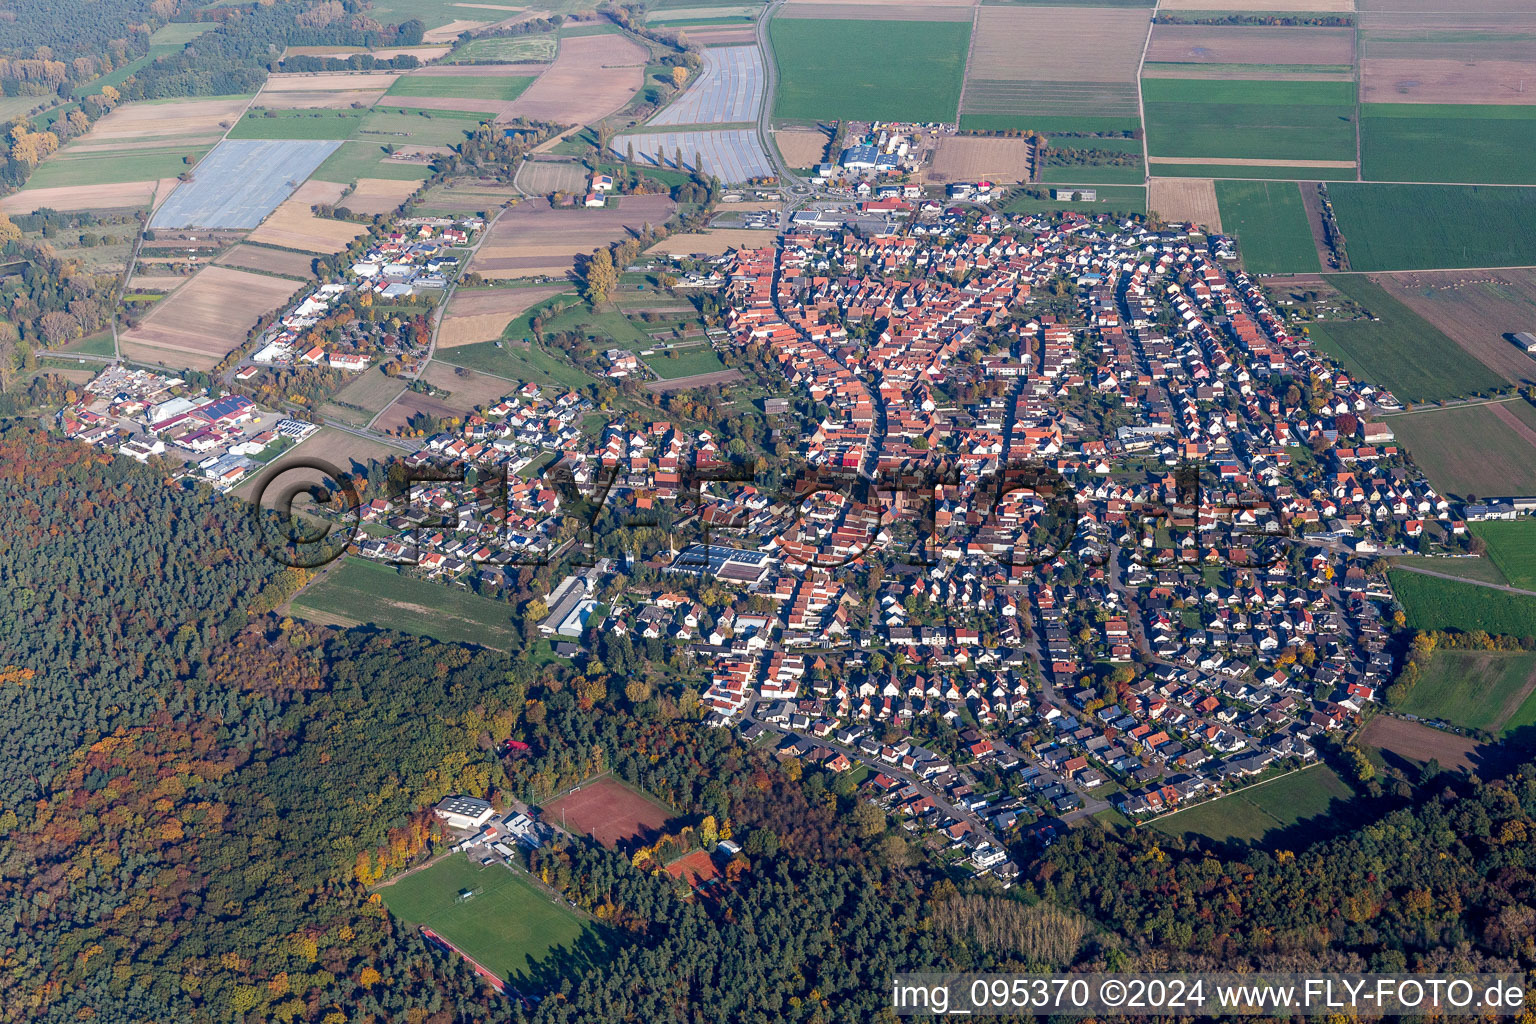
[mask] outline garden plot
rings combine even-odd
[[[340,144],[334,141],[312,140],[273,141],[259,140],[225,140],[196,167],[191,181],[181,184],[154,215],[150,228],[206,227],[213,228],[253,228],[279,206]]]
[[[764,68],[760,52],[755,46],[707,48],[702,55],[703,69],[679,99],[650,121],[651,125],[721,124],[747,122],[755,119],[762,102],[764,87]]]
[[[659,167],[670,166],[715,176],[724,182],[735,183],[773,175],[773,169],[754,131],[746,129],[724,129],[719,130],[648,133],[616,137],[613,143],[613,152],[626,158],[631,146],[638,161]]]

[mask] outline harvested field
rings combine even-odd
[[[356,213],[379,214],[393,212],[411,195],[420,188],[420,182],[408,180],[398,180],[371,178],[360,178],[352,191],[342,198],[339,204]]]
[[[1497,271],[1446,271],[1373,275],[1371,279],[1471,354],[1510,382],[1523,386],[1536,382],[1536,360],[1507,340],[1510,334],[1536,326],[1536,272],[1528,270]]]
[[[373,421],[373,429],[388,433],[406,429],[413,418],[423,415],[442,420],[462,415],[462,411],[441,397],[406,390]]]
[[[898,3],[877,6],[856,1],[848,3],[794,2],[786,4],[776,16],[788,19],[930,21],[938,22],[969,22],[973,19],[969,4],[943,4],[921,5]]]
[[[250,241],[311,252],[331,254],[342,251],[355,238],[366,230],[365,225],[316,217],[310,210],[314,204],[336,204],[345,186],[327,182],[309,181],[302,186],[267,218],[249,237]]]
[[[832,137],[824,131],[794,129],[774,132],[775,143],[784,159],[791,167],[802,168],[810,168],[826,159],[826,152]]]
[[[733,369],[649,382],[645,384],[645,388],[652,393],[659,394],[710,386],[727,384],[744,379],[740,371]]]
[[[1134,82],[1147,34],[1150,14],[1147,9],[1115,8],[985,7],[981,7],[966,76],[969,80],[996,81]],[[1091,46],[1083,45],[1086,39],[1094,40]]]
[[[962,107],[965,115],[1039,116],[1072,119],[1124,116],[1133,120],[1137,117],[1137,89],[1134,82],[979,80],[967,80]],[[1021,121],[1008,127],[1049,127],[1041,124]]]
[[[622,842],[641,840],[660,830],[671,816],[670,810],[652,798],[631,789],[611,777],[605,777],[581,787],[543,807],[543,820],[551,823],[559,822],[572,833],[589,835],[609,848],[615,848]]]
[[[1363,102],[1516,105],[1536,104],[1536,62],[1504,60],[1418,59],[1382,59],[1368,58],[1361,61],[1361,98]]]
[[[554,160],[540,159],[527,161],[523,166],[518,179],[521,188],[532,194],[546,194],[557,191],[575,193],[585,188],[587,173],[585,166],[573,159]]]
[[[437,349],[449,349],[460,346],[498,339],[508,324],[517,316],[538,303],[566,290],[564,286],[549,286],[479,291],[459,289],[455,294],[440,326],[437,341]]]
[[[244,97],[207,100],[192,99],[170,102],[124,103],[94,124],[85,138],[94,143],[125,142],[147,139],[169,141],[170,136],[200,136],[220,133],[238,120],[247,103]]]
[[[771,243],[776,236],[775,231],[738,228],[711,228],[699,233],[681,233],[670,236],[648,249],[648,253],[661,253],[674,256],[706,255],[711,256],[720,255],[732,249],[758,248]]]
[[[1354,59],[1354,33],[1352,29],[1272,26],[1220,26],[1160,24],[1154,27],[1146,59],[1150,62],[1276,65],[1350,65]]]
[[[1213,179],[1193,178],[1153,178],[1151,180],[1148,201],[1149,210],[1155,211],[1163,220],[1174,223],[1193,222],[1220,233],[1222,228]]]
[[[666,222],[675,208],[668,196],[623,196],[602,209],[554,209],[544,200],[525,201],[504,214],[491,229],[469,268],[487,278],[498,279],[548,275],[563,276],[572,271],[574,257],[616,240],[648,224],[656,227]]]
[[[874,8],[879,9],[892,8],[900,10],[916,7],[971,7],[974,0],[844,0],[836,6],[844,6],[852,8]],[[826,6],[821,0],[790,0],[785,6],[790,13],[807,7]]]
[[[488,21],[458,19],[441,26],[426,31],[422,37],[422,41],[428,43],[446,43],[455,41],[459,35],[465,31],[472,30],[484,27],[493,23]]]
[[[622,108],[641,87],[647,54],[642,47],[621,35],[605,34],[561,39],[556,61],[510,105],[508,117],[518,116],[566,124],[590,124]]]
[[[281,141],[255,140],[224,140],[196,167],[191,181],[180,185],[149,221],[152,228],[202,227],[219,228],[251,228],[259,223],[285,200],[340,144],[333,141],[303,140]]]
[[[61,211],[96,210],[149,206],[155,194],[157,180],[147,180],[111,184],[64,186],[21,191],[0,199],[0,211],[9,214],[29,213],[45,207]]]
[[[1355,10],[1355,0],[1222,0],[1219,10],[1224,13],[1257,12],[1347,12]],[[1212,9],[1212,0],[1160,0],[1159,8],[1167,11],[1192,10],[1206,11]],[[1442,0],[1434,0],[1437,4]]]
[[[945,136],[940,141],[931,162],[922,172],[926,181],[940,183],[951,181],[985,179],[1005,183],[1030,181],[1033,162],[1033,145],[1029,140],[1018,138],[991,138],[960,136]]]
[[[708,47],[712,46],[749,44],[755,42],[755,31],[751,28],[694,28],[683,26],[683,31],[688,41],[694,44]]]
[[[295,282],[218,266],[209,266],[155,307],[140,325],[120,335],[122,351],[126,356],[169,366],[207,371],[212,369],[222,357],[245,341],[246,335],[260,317],[281,305],[300,287]]]
[[[1420,724],[1380,714],[1371,720],[1360,735],[1360,742],[1420,763],[1436,760],[1444,768],[1473,770],[1479,759],[1480,745],[1468,738]]]
[[[423,379],[434,386],[448,392],[447,403],[460,411],[459,416],[478,408],[485,408],[515,392],[517,385],[501,378],[461,367],[451,366],[434,360],[428,364],[422,374]]]
[[[215,260],[217,265],[225,265],[301,278],[313,278],[312,258],[306,255],[256,245],[243,244],[233,247]]]
[[[292,109],[346,109],[357,103],[370,106],[378,101],[401,76],[393,72],[325,72],[296,74],[274,74],[270,76],[252,105],[256,107],[270,107]]]

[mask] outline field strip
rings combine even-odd
[[[1528,444],[1536,449],[1536,432],[1507,409],[1507,403],[1501,403],[1494,406],[1491,410],[1495,416]]]
[[[1511,695],[1499,710],[1498,716],[1492,724],[1495,729],[1502,730],[1509,720],[1522,706],[1536,688],[1536,669],[1533,669],[1517,692]]]
[[[1205,166],[1214,165],[1263,167],[1268,166],[1352,169],[1357,167],[1356,161],[1348,160],[1317,160],[1295,159],[1278,160],[1259,158],[1234,158],[1150,156],[1148,160],[1150,164],[1181,164]]]

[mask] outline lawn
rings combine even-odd
[[[440,354],[437,361],[468,368],[523,383],[558,384],[573,388],[581,388],[595,383],[595,379],[569,362],[562,356],[545,348],[536,342],[526,345],[512,341],[502,341],[499,349],[494,341],[454,348]]]
[[[408,75],[398,78],[385,96],[479,99],[505,101],[516,99],[534,80],[534,76],[434,76]]]
[[[970,23],[800,19],[774,18],[769,29],[779,76],[773,111],[777,118],[806,120],[848,118],[932,122],[956,119],[970,35]]]
[[[1481,629],[1490,633],[1520,636],[1536,635],[1536,599],[1472,584],[1447,580],[1398,570],[1390,572],[1389,579],[1394,593],[1405,612],[1408,627],[1415,629],[1453,629],[1468,631]]]
[[[1411,413],[1393,417],[1388,421],[1400,442],[1431,482],[1442,492],[1464,499],[1467,495],[1495,496],[1536,493],[1536,448],[1508,421],[1511,417],[1527,431],[1536,430],[1536,410],[1523,401],[1517,400]]]
[[[1324,81],[1207,81],[1184,79],[1147,79],[1142,82],[1149,152],[1153,156],[1294,160],[1354,160],[1355,146],[1353,83]]]
[[[1536,189],[1437,185],[1402,185],[1340,182],[1329,187],[1341,233],[1346,237],[1351,269],[1359,271],[1402,270],[1471,267],[1522,266],[1536,264],[1536,233],[1528,229],[1536,219]]]
[[[1403,713],[1446,722],[1463,728],[1498,733],[1505,729],[1530,696],[1529,688],[1536,670],[1536,653],[1442,650],[1435,653],[1407,698],[1396,708]]]
[[[537,960],[568,957],[578,942],[603,944],[598,931],[522,875],[500,865],[478,866],[462,854],[453,854],[426,869],[410,874],[379,891],[390,913],[407,926],[427,926],[500,977],[514,979],[548,974],[547,969],[534,970]],[[475,894],[467,900],[459,897],[466,889]]]
[[[229,138],[275,140],[295,139],[346,140],[358,129],[366,112],[355,110],[297,109],[263,109],[250,111],[230,131]]]
[[[1523,518],[1515,521],[1495,521],[1469,524],[1470,531],[1485,542],[1488,557],[1512,586],[1524,589],[1536,589],[1536,519]]]
[[[1138,163],[1134,165],[1097,165],[1093,164],[1048,166],[1043,169],[1039,181],[1046,183],[1081,185],[1116,184],[1131,185],[1142,185],[1145,179],[1145,169]]]
[[[1365,104],[1362,109],[1361,134],[1363,177],[1380,181],[1433,181],[1499,184],[1536,184],[1536,163],[1531,160],[1531,139],[1536,130],[1536,107],[1524,105]]]
[[[107,330],[85,337],[53,351],[62,354],[78,354],[111,356],[115,354],[115,345],[111,331]]]
[[[346,626],[367,623],[449,642],[470,643],[509,651],[521,646],[521,636],[512,621],[513,605],[483,597],[455,586],[436,583],[403,575],[392,567],[349,556],[293,599],[293,613],[325,624]]]
[[[671,358],[669,353],[660,353],[645,358],[646,363],[661,379],[668,380],[708,373],[718,372],[726,368],[709,345],[702,345],[694,348],[675,350],[677,358]]]
[[[1353,374],[1392,391],[1400,400],[1413,402],[1436,401],[1505,387],[1504,379],[1364,275],[1331,275],[1328,283],[1371,313],[1375,320],[1319,321],[1308,326],[1314,347],[1338,359]]]
[[[1299,186],[1285,182],[1216,181],[1215,187],[1223,230],[1238,237],[1245,269],[1256,274],[1318,272],[1320,265]]]
[[[1346,783],[1329,767],[1319,764],[1274,780],[1247,787],[1225,797],[1158,819],[1153,827],[1172,835],[1197,834],[1224,841],[1233,840],[1255,843],[1263,840],[1268,832],[1289,827],[1301,821],[1329,814],[1336,801],[1348,802],[1354,795]]]

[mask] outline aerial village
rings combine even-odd
[[[528,383],[404,456],[407,462],[493,466],[503,493],[467,497],[460,485],[417,485],[404,509],[376,497],[364,506],[357,553],[447,584],[494,591],[524,564],[561,567],[537,630],[560,656],[579,659],[620,638],[660,661],[677,652],[708,673],[701,700],[710,720],[834,772],[860,770],[871,796],[979,872],[1012,879],[1003,842],[1027,833],[1046,843],[1066,823],[1111,808],[1139,820],[1318,758],[1319,738],[1341,731],[1391,679],[1390,594],[1375,556],[1462,539],[1465,516],[1419,477],[1375,414],[1398,403],[1318,357],[1237,264],[1225,238],[1080,216],[1007,216],[954,206],[912,212],[909,228],[882,234],[794,226],[772,245],[728,252],[703,269],[725,311],[713,344],[775,370],[779,394],[764,401],[779,439],[822,484],[800,491],[759,483],[717,435],[628,411],[591,428],[594,402],[576,390]],[[232,486],[275,437],[298,443],[313,426],[265,412],[237,394],[168,397],[179,381],[114,367],[60,414],[66,432],[141,459],[174,453],[218,487]],[[669,540],[659,549],[588,558],[570,523],[573,489],[640,518],[670,509]],[[351,288],[436,275],[435,249],[401,237],[352,268]],[[323,286],[271,330],[273,355],[337,294]],[[941,471],[917,495],[881,482],[926,468]],[[1002,484],[1019,463],[1044,474]]]

